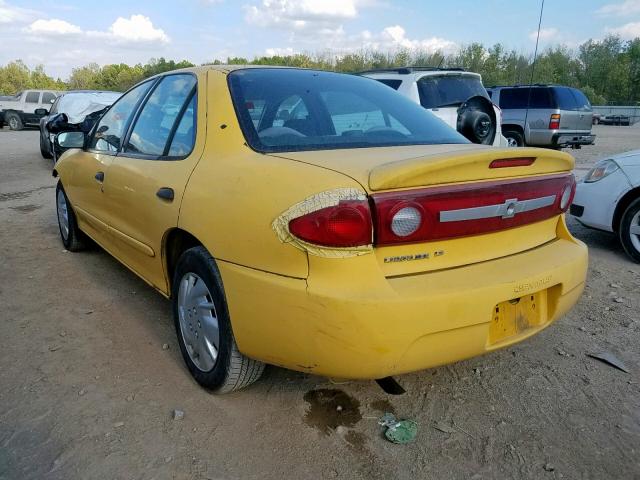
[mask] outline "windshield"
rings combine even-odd
[[[476,96],[489,97],[479,77],[470,75],[439,75],[437,76],[427,76],[423,77],[417,82],[421,105],[426,108],[436,108],[460,105],[470,98]]]
[[[432,114],[381,83],[371,79],[350,75],[299,69],[265,69],[236,70],[229,75],[230,90],[238,118],[245,137],[252,148],[262,152],[275,152],[355,148],[404,145],[443,144],[462,144],[470,142]]]
[[[103,109],[113,104],[121,95],[121,93],[113,92],[78,92],[74,93],[68,93],[62,96],[57,102],[55,109],[56,113],[63,113],[67,114],[70,123],[79,123],[89,114]]]

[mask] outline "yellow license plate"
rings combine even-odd
[[[492,321],[490,326],[489,337],[489,344],[493,344],[521,334],[532,328],[538,327],[546,322],[547,316],[547,290],[538,292],[498,304],[494,309]]]

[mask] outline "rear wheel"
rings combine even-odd
[[[638,198],[629,205],[622,217],[619,230],[620,239],[624,249],[629,256],[635,261],[640,263],[640,198]]]
[[[20,118],[16,113],[7,113],[5,119],[11,130],[18,131],[18,130],[22,130],[23,126],[22,120]]]
[[[507,130],[503,132],[503,134],[507,141],[509,147],[524,147],[524,140],[523,135],[519,132],[515,130]]]
[[[185,251],[179,259],[174,276],[172,290],[174,320],[178,341],[183,358],[191,374],[200,385],[217,393],[227,393],[248,386],[260,377],[264,369],[264,363],[249,358],[240,353],[234,338],[220,274],[213,258],[204,247],[200,246]]]

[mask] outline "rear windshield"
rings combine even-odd
[[[402,80],[394,79],[380,79],[376,78],[375,80],[394,89],[394,90],[398,90],[398,89],[402,83]]]
[[[557,109],[555,101],[551,93],[551,89],[542,87],[534,87],[532,88],[505,88],[500,91],[500,109],[526,109],[528,104],[530,108],[541,109]]]
[[[426,76],[421,78],[417,83],[421,105],[426,108],[439,108],[460,105],[473,96],[481,96],[490,98],[479,77],[467,75],[442,75],[440,76]]]
[[[228,75],[230,90],[238,118],[245,137],[252,148],[262,152],[276,152],[435,144],[462,144],[469,143],[466,139],[433,115],[390,88],[374,80],[358,76],[299,69],[272,69],[267,68],[237,70]]]

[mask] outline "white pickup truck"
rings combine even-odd
[[[60,92],[49,90],[26,90],[9,97],[0,97],[0,127],[7,123],[12,130],[21,130],[24,126],[29,125],[38,126],[40,118],[48,112],[56,98],[60,95]]]

